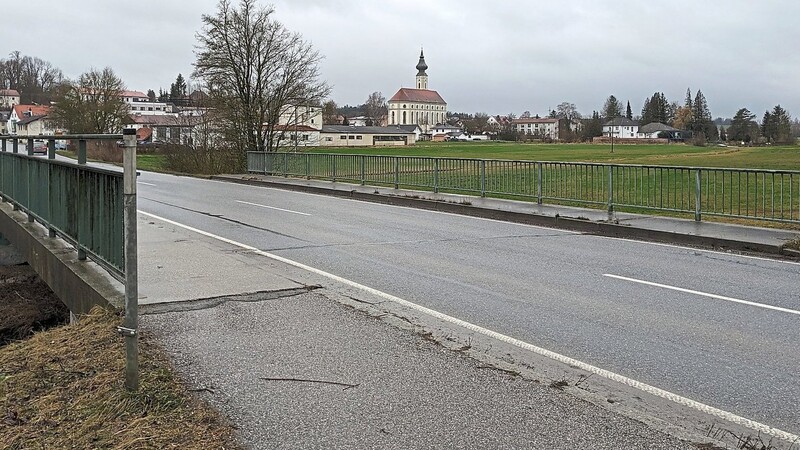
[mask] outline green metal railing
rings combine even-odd
[[[123,135],[77,135],[73,136],[36,136],[35,140],[11,136],[0,136],[0,196],[16,209],[27,213],[29,222],[37,221],[47,228],[51,237],[60,237],[77,248],[79,259],[89,257],[107,270],[117,279],[122,280],[125,272],[123,209],[123,172],[85,165],[87,140],[121,140]],[[78,163],[55,159],[56,142],[68,139],[78,143]],[[35,156],[34,151],[39,142],[46,142],[46,157]],[[24,152],[20,151],[24,144]]]
[[[449,158],[298,153],[274,153],[248,152],[248,172],[271,175],[299,177],[358,183],[365,185],[386,186],[485,196],[518,198],[543,202],[575,204],[606,208],[611,214],[615,209],[667,211],[692,215],[699,222],[704,215],[730,217],[798,224],[800,220],[800,171],[587,163]]]

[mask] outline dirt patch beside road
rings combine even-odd
[[[69,312],[66,307],[28,264],[21,265],[0,266],[0,346],[25,338],[36,332],[66,323],[69,319]]]

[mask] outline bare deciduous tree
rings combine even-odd
[[[280,121],[282,117],[300,117],[292,110],[299,106],[319,106],[331,89],[320,79],[318,64],[322,57],[300,34],[290,32],[279,22],[273,19],[274,8],[258,6],[256,0],[242,0],[235,6],[228,0],[220,0],[216,14],[202,16],[203,30],[197,34],[198,44],[196,48],[195,76],[203,80],[208,87],[211,103],[218,111],[218,127],[223,139],[238,151],[241,167],[245,164],[247,151],[275,151],[286,142],[283,135],[287,124]]]
[[[19,90],[22,104],[32,103],[47,104],[53,97],[56,89],[63,80],[63,75],[60,69],[54,67],[51,63],[36,57],[24,56],[18,51],[13,51],[7,59],[0,60],[0,88],[5,88]]]
[[[388,113],[386,99],[381,92],[374,92],[369,95],[365,104],[366,115],[374,126],[382,126],[385,122]]]
[[[123,81],[114,73],[112,69],[107,67],[101,71],[93,69],[81,75],[76,82],[64,82],[56,96],[56,102],[51,112],[52,119],[60,126],[66,128],[71,133],[120,133],[123,121],[127,116],[128,110],[121,94],[125,87]]]

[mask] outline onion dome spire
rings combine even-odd
[[[423,50],[421,48],[421,51],[419,61],[417,65],[416,66],[416,70],[417,68],[418,72],[417,76],[425,76],[427,75],[425,71],[427,70],[428,66],[425,61]]]

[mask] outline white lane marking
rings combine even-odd
[[[265,189],[277,191],[285,193],[305,195],[358,203],[364,205],[379,207],[399,208],[404,209],[458,217],[505,224],[560,232],[566,234],[579,235],[583,233],[574,231],[527,224],[500,220],[454,213],[432,210],[396,205],[385,204],[332,196],[328,195],[289,190],[264,186],[259,186],[230,182],[231,181],[208,180],[201,180],[204,181],[228,184],[258,189]]]
[[[722,251],[701,249],[688,246],[683,246],[672,244],[661,243],[655,242],[641,241],[633,239],[595,235],[590,235],[602,239],[617,240],[642,244],[672,248],[683,250],[690,250],[694,251],[727,256],[758,260],[770,262],[780,263],[800,266],[800,262],[788,261],[789,260],[778,259],[733,253],[726,252]]]
[[[603,276],[630,282],[677,291],[711,298],[741,304],[767,309],[791,314],[800,315],[800,311],[776,306],[743,300],[733,298],[719,295],[702,292],[673,286],[652,282],[621,276],[610,274],[603,274]]]
[[[568,234],[582,235],[602,239],[619,240],[639,244],[672,248],[720,255],[778,263],[794,265],[800,265],[800,262],[777,259],[712,250],[694,248],[694,247],[671,244],[644,241],[632,239],[588,234],[580,232],[555,228],[525,224],[500,220],[439,211],[429,210],[403,206],[375,203],[338,197],[332,197],[324,194],[320,194],[289,190],[265,186],[259,186],[236,183],[230,181],[210,180],[201,180],[218,183],[233,184],[258,189],[266,189],[310,196],[324,197],[353,202],[364,203],[385,207],[411,209],[452,216],[463,217],[480,220],[548,230],[554,230]]]
[[[281,211],[300,215],[307,216],[311,216],[311,214],[296,211],[275,207],[264,205],[243,201],[239,200],[235,200],[235,202],[248,205],[253,206]]]
[[[554,360],[580,369],[676,403],[771,436],[790,442],[800,441],[800,436],[737,415],[635,380],[615,373],[542,348],[439,312],[378,290],[304,264],[211,233],[139,210],[139,213],[157,220],[251,251],[256,254],[296,267],[377,296],[441,320]]]
[[[139,181],[136,182],[139,184],[150,186],[156,187],[157,185],[145,182]]]

